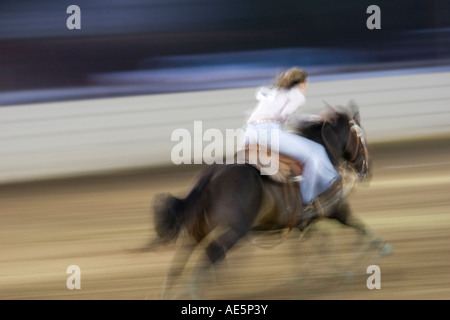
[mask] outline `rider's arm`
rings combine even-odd
[[[306,100],[305,96],[296,88],[294,88],[289,90],[284,98],[283,104],[280,109],[280,115],[282,119],[288,119],[295,114],[297,110],[305,104]]]
[[[301,113],[298,117],[297,115],[297,120],[300,121],[307,122],[311,122],[322,121],[322,117],[320,115],[314,114],[307,114]]]

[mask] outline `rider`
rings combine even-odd
[[[311,205],[320,194],[327,194],[331,191],[339,190],[340,176],[333,166],[323,146],[309,139],[281,129],[306,102],[305,96],[308,86],[308,74],[302,69],[294,67],[277,76],[274,87],[270,88],[266,87],[260,88],[256,95],[258,103],[247,121],[245,134],[247,142],[250,137],[258,136],[258,133],[266,133],[277,129],[279,140],[279,153],[291,157],[304,165],[300,187],[304,205]],[[318,115],[303,115],[306,121],[322,118]]]

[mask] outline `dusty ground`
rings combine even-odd
[[[450,139],[446,138],[386,145],[372,145],[374,175],[370,185],[358,188],[351,197],[351,204],[356,214],[393,246],[393,255],[381,258],[373,250],[357,255],[366,243],[361,243],[354,232],[329,222],[318,224],[318,230],[309,240],[301,241],[291,233],[281,244],[276,237],[260,238],[259,242],[272,248],[259,248],[245,241],[232,252],[224,265],[208,275],[200,289],[204,299],[450,299],[450,192]],[[151,197],[156,193],[169,191],[180,196],[189,190],[196,167],[190,171],[180,169],[155,171],[151,170],[110,175],[4,186],[0,186],[0,271],[0,299],[157,299],[176,246],[170,246],[154,252],[136,253],[129,250],[143,246],[154,236],[150,208]],[[65,283],[70,275],[66,272],[68,265],[78,265],[81,270],[81,290],[69,290]],[[379,265],[381,272],[381,289],[369,290],[366,285],[368,265]],[[180,285],[173,293],[172,299],[189,298]]]

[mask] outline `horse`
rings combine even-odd
[[[313,210],[306,211],[302,204],[298,180],[294,183],[281,182],[261,173],[256,165],[248,163],[235,163],[231,164],[217,164],[208,166],[200,172],[198,180],[185,198],[178,198],[169,193],[160,194],[155,197],[153,203],[154,220],[157,237],[153,242],[152,246],[171,243],[179,237],[183,230],[187,239],[177,251],[166,278],[163,294],[167,294],[181,275],[193,251],[200,246],[206,256],[205,263],[199,266],[192,279],[191,294],[197,298],[196,284],[201,274],[224,259],[228,251],[247,235],[253,232],[278,232],[295,229],[303,233],[308,226],[323,219],[334,219],[343,225],[354,229],[377,246],[383,243],[381,237],[375,234],[357,217],[352,214],[347,198],[343,197],[335,205],[324,212]],[[362,128],[359,109],[355,104],[345,107],[327,107],[323,113],[326,117],[319,121],[298,123],[292,127],[292,132],[310,139],[324,146],[331,161],[338,171],[343,164],[353,172],[361,182],[371,178],[371,161],[364,132]],[[384,251],[388,250],[388,244],[384,242]]]

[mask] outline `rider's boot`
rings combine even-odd
[[[312,203],[305,208],[302,214],[302,217],[308,220],[313,220],[316,218],[324,217],[327,212],[335,208],[340,202],[343,198],[342,180],[339,178],[334,181],[328,189],[317,197]]]
[[[343,193],[342,180],[339,178],[332,183],[329,189],[328,189],[323,193],[318,196],[313,202],[316,209],[321,216],[323,216],[330,210],[334,209],[340,202],[343,198]]]

